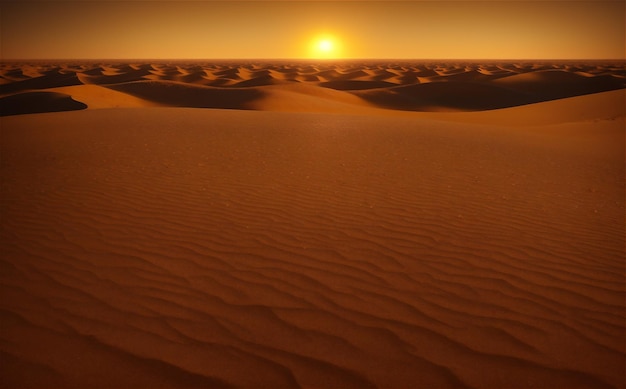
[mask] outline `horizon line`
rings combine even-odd
[[[287,58],[185,58],[168,58],[164,57],[156,58],[117,58],[113,57],[107,58],[101,58],[0,58],[0,63],[7,62],[32,61],[295,61],[318,62],[360,61],[621,61],[626,62],[626,58],[395,58],[391,57],[387,58]]]

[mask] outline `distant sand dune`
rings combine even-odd
[[[246,109],[250,102],[261,96],[260,90],[249,88],[217,88],[167,81],[136,81],[119,84],[107,85],[108,88],[162,104],[173,106],[178,106],[202,108],[219,108]]]
[[[579,64],[575,63],[556,64],[548,63],[390,63],[327,63],[323,64],[262,62],[242,64],[236,63],[177,63],[132,64],[53,64],[39,67],[31,65],[23,67],[6,63],[0,70],[0,96],[82,84],[106,86],[145,100],[175,106],[240,109],[255,105],[257,110],[270,107],[254,100],[272,94],[274,86],[291,86],[299,84],[348,92],[382,109],[414,111],[459,111],[490,110],[613,90],[622,89],[626,86],[626,71],[616,63]],[[301,101],[288,104],[304,106],[312,99],[300,93]],[[155,85],[170,85],[165,97],[163,88]],[[195,87],[213,87],[222,89],[204,90]],[[188,84],[188,89],[180,85],[173,87],[171,83]],[[317,94],[313,88],[309,88],[313,99]],[[38,108],[34,111],[46,111],[48,108]],[[338,110],[327,105],[333,113]],[[277,108],[281,104],[270,104]],[[226,91],[229,87],[236,91]]]
[[[322,83],[318,84],[323,87],[328,88],[340,90],[356,90],[371,89],[386,88],[396,86],[394,83],[383,81],[375,81],[353,80],[337,80],[333,81],[320,82]]]
[[[480,84],[456,81],[458,82],[433,82],[404,86],[400,86],[355,93],[366,100],[382,107],[405,110],[418,111],[461,110],[465,111],[478,110],[486,110],[516,106],[536,102],[534,98],[528,94],[490,84]]]
[[[114,108],[133,108],[140,107],[159,106],[160,104],[149,100],[143,99],[99,85],[78,85],[65,87],[52,88],[48,91],[63,93],[71,96],[75,99],[85,104],[91,109]]]
[[[600,92],[624,88],[624,80],[609,75],[605,75],[594,77],[585,76],[574,73],[561,70],[546,70],[504,77],[493,81],[493,83],[520,91],[534,94],[539,101],[548,100]]]
[[[82,82],[75,73],[64,74],[56,71],[51,74],[8,83],[0,85],[0,96],[26,91],[31,91],[73,85],[80,85]]]
[[[95,74],[88,74],[87,72],[79,73],[78,72],[77,76],[83,84],[111,84],[136,81],[144,76],[149,75],[150,71],[146,69],[142,69],[129,72],[125,72],[112,75],[100,72],[98,72]]]
[[[263,88],[258,90],[263,96],[250,103],[249,108],[257,110],[270,111],[305,112],[354,113],[372,113],[376,108],[363,99],[352,94],[344,91],[322,88],[313,85],[301,84],[294,84]]]

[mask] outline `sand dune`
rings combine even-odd
[[[583,76],[579,74],[562,70],[547,70],[504,77],[494,81],[494,84],[502,85],[515,90],[533,94],[542,101],[612,90],[624,88],[623,79],[615,77],[611,75],[593,76]]]
[[[172,62],[168,63],[125,64],[113,63],[25,65],[5,64],[0,69],[0,96],[83,84],[104,86],[154,103],[188,107],[241,109],[251,106],[262,107],[255,99],[264,99],[278,85],[293,87],[302,84],[320,89],[332,89],[348,92],[382,109],[416,111],[462,111],[498,109],[582,95],[622,89],[626,87],[626,76],[623,66],[616,62],[580,63],[445,63],[363,63],[357,62],[314,64],[304,62],[282,63],[263,62],[233,63]],[[298,95],[303,100],[289,106],[304,106],[319,93],[308,87],[313,96]],[[34,108],[29,111],[49,111],[45,108]],[[165,90],[173,93],[165,98]],[[197,87],[209,87],[222,89],[203,89]],[[229,88],[235,91],[221,91]]]
[[[248,105],[249,109],[268,111],[299,112],[355,113],[366,114],[384,114],[388,113],[370,104],[365,100],[345,91],[322,88],[313,85],[301,84],[293,84],[291,85],[283,85],[259,89],[259,93],[262,93],[262,97],[252,102]]]
[[[123,71],[120,69],[116,74],[111,74],[110,69],[107,71],[100,68],[93,69],[95,70],[77,73],[77,76],[83,84],[96,84],[100,85],[105,84],[112,84],[136,81],[152,73],[147,69],[142,69],[130,71]]]
[[[82,83],[75,73],[65,74],[61,72],[55,71],[51,74],[30,78],[28,78],[17,81],[10,81],[10,79],[6,79],[7,83],[0,85],[0,96],[15,93],[27,91],[39,90],[57,87],[74,85],[78,85]]]
[[[108,85],[109,88],[148,100],[166,105],[203,108],[220,108],[245,109],[248,103],[261,96],[261,92],[257,89],[247,88],[216,88],[197,85],[180,83],[169,81],[136,81],[127,83]]]
[[[140,107],[159,106],[160,104],[147,100],[143,99],[105,87],[97,85],[76,85],[66,87],[52,88],[48,91],[63,93],[72,96],[72,98],[81,102],[91,109],[114,108],[133,108]]]
[[[387,88],[391,87],[396,86],[394,83],[385,81],[365,80],[336,80],[332,81],[328,81],[319,83],[318,85],[327,88],[339,90],[353,90],[376,89]]]
[[[39,91],[37,92],[28,92],[20,93],[4,97],[0,97],[0,116],[4,116],[26,114],[46,112],[52,112],[78,110],[87,108],[86,104],[75,100],[69,95],[56,92],[47,92]]]
[[[0,386],[10,388],[214,388],[624,388],[626,384],[625,198],[624,131],[626,117],[623,88],[530,104],[512,101],[510,107],[493,110],[492,95],[534,97],[533,82],[557,83],[563,75],[546,64],[481,64],[500,78],[468,85],[455,81],[341,90],[296,78],[323,73],[338,83],[372,82],[383,65],[370,63],[366,77],[350,64],[325,65],[297,64],[226,64],[191,64],[57,65],[23,71],[35,79],[64,71],[75,74],[99,68],[88,76],[101,80],[141,70],[163,78],[14,90],[0,97],[2,110],[84,103],[81,110],[0,117],[0,267],[0,321]],[[174,79],[195,74],[238,82],[271,78],[281,82],[274,85],[216,87]],[[426,64],[385,64],[391,78],[427,70]],[[608,65],[598,74],[619,79],[619,71]],[[456,63],[449,68],[459,73],[478,68]],[[508,89],[500,68],[520,75],[510,75]],[[575,75],[573,81],[597,78]],[[433,108],[421,92],[428,90]],[[571,70],[590,70],[581,64]],[[18,79],[14,68],[4,69]],[[340,79],[349,73],[359,79]]]
[[[622,90],[612,91],[549,101],[538,104],[533,104],[492,111],[441,113],[443,112],[425,112],[419,113],[420,117],[431,119],[452,121],[466,123],[476,123],[510,127],[527,126],[535,126],[572,123],[579,122],[592,122],[602,120],[616,120],[624,115],[626,104],[626,93]]]
[[[495,85],[489,84],[480,84],[456,81],[458,82],[434,82],[357,92],[355,94],[370,102],[382,107],[405,110],[418,111],[461,110],[465,111],[494,109],[529,104],[537,101],[531,95]]]

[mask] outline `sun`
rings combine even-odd
[[[319,46],[319,50],[323,52],[331,52],[333,49],[333,43],[331,40],[325,39],[323,40],[321,40],[318,45]]]
[[[332,59],[341,57],[340,43],[337,37],[333,35],[329,34],[321,34],[314,37],[311,41],[309,55],[311,58],[320,59]]]

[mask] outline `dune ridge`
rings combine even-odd
[[[342,106],[346,113],[374,105],[380,109],[411,111],[477,111],[498,109],[576,96],[622,89],[626,88],[626,76],[623,62],[491,62],[364,62],[350,61],[333,63],[256,61],[252,62],[193,62],[172,61],[160,63],[100,63],[96,62],[72,64],[52,63],[29,64],[19,63],[1,63],[0,68],[0,98],[13,94],[40,91],[68,86],[97,85],[119,91],[155,104],[183,107],[270,110],[275,110],[282,105],[274,101],[266,105],[262,104],[276,87],[293,88],[302,85],[308,87],[309,95],[300,92],[301,103],[290,104],[289,111],[295,106],[305,106],[323,90],[335,90],[354,97],[352,107]],[[25,111],[45,112],[47,107],[38,102],[40,106]],[[325,101],[318,104],[331,108]]]
[[[542,82],[563,82],[549,64],[449,65],[328,66],[299,64],[269,67],[242,63],[216,66],[150,65],[107,66],[91,73],[90,84],[51,87],[46,90],[85,99],[92,109],[2,117],[0,134],[1,294],[0,366],[5,387],[167,387],[402,388],[420,386],[438,388],[621,388],[626,387],[624,237],[624,91],[619,89],[500,109],[474,112],[438,112],[482,108],[451,102],[442,91],[430,112],[399,112],[383,93],[398,94],[410,108],[426,109],[416,90],[459,87],[461,81],[434,81],[472,71],[496,75],[483,93],[506,93],[506,74],[526,89],[537,71]],[[373,82],[423,77],[428,83],[346,91],[345,75]],[[568,70],[621,80],[618,69],[569,65]],[[147,79],[97,84],[136,71],[148,74]],[[45,73],[45,69],[22,71],[4,69],[14,79]],[[269,77],[282,83],[241,87],[241,82]],[[192,84],[176,79],[196,72],[203,75]],[[91,69],[69,64],[61,71]],[[191,109],[189,105],[237,109]]]

